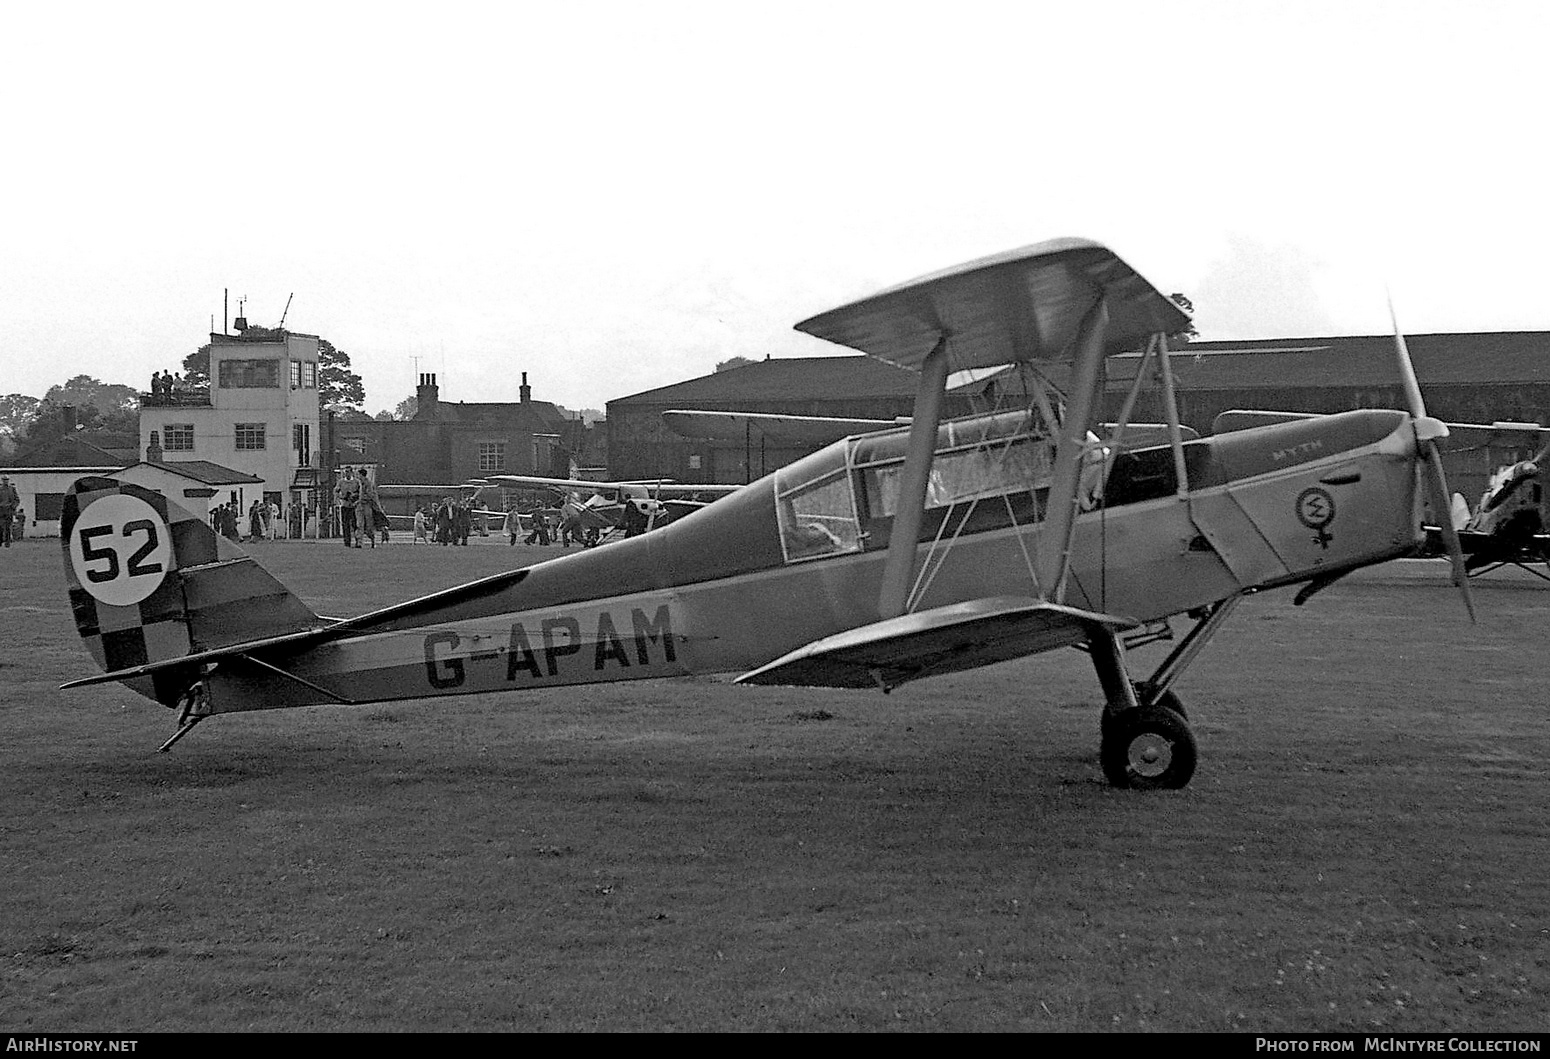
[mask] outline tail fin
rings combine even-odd
[[[79,632],[95,661],[108,673],[173,659],[235,643],[310,629],[322,620],[242,550],[217,534],[202,520],[156,492],[108,478],[82,478],[64,496],[61,533],[70,602]],[[130,688],[169,707],[201,676],[198,663],[123,681]]]

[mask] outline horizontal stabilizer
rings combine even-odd
[[[881,621],[818,640],[737,678],[735,683],[795,686],[889,689],[912,680],[949,673],[1086,642],[1097,629],[1124,630],[1139,625],[1132,619],[1076,609],[1027,597],[991,597],[935,608]]]
[[[325,625],[288,634],[252,639],[169,659],[163,659],[61,684],[61,690],[141,677],[192,664],[203,665],[277,649],[292,650],[303,649],[351,635],[361,635],[416,627],[436,620],[449,608],[462,606],[464,616],[485,613],[505,603],[490,601],[528,576],[527,568],[498,574],[433,594],[347,619],[332,619]]]

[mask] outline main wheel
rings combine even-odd
[[[1171,711],[1188,720],[1188,716],[1185,708],[1178,696],[1169,688],[1157,699],[1154,705]],[[1138,699],[1144,703],[1151,694],[1150,682],[1135,682],[1135,687]]]
[[[1137,789],[1178,789],[1187,785],[1196,767],[1198,750],[1186,719],[1172,711],[1155,706],[1131,709],[1106,718],[1100,750],[1100,763],[1106,779],[1115,787]]]
[[[1183,703],[1170,688],[1162,694],[1153,705],[1174,713],[1187,721],[1188,715]],[[1149,682],[1139,681],[1133,683],[1138,701],[1144,706],[1151,692]],[[1112,717],[1116,716],[1106,709],[1100,714],[1100,734],[1103,739],[1107,739]]]

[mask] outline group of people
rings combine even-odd
[[[345,467],[334,492],[336,504],[340,513],[341,533],[345,547],[362,548],[368,542],[372,548],[376,548],[379,538],[385,545],[389,540],[389,520],[380,503],[376,486],[364,471],[357,474],[354,468]]]
[[[435,543],[443,545],[467,545],[470,535],[476,532],[481,536],[487,536],[488,532],[484,524],[483,509],[469,500],[461,500],[448,496],[437,504],[424,506],[416,510],[414,517],[414,532],[413,543]]]
[[[593,547],[601,541],[602,533],[598,527],[585,525],[583,505],[573,501],[558,510],[535,510],[524,516],[514,506],[507,510],[503,527],[510,545],[516,545],[519,535],[525,545],[546,545],[557,543],[564,548],[574,542],[583,547]],[[529,520],[529,531],[522,537],[521,520],[525,517]]]
[[[14,540],[20,541],[24,535],[26,520],[25,512],[20,505],[20,495],[7,476],[0,476],[0,544],[8,548]]]
[[[245,515],[237,501],[233,500],[210,509],[210,524],[216,532],[234,541],[274,540],[288,536],[278,503],[255,500],[249,506]]]
[[[178,399],[188,390],[182,374],[175,375],[169,372],[153,373],[151,384],[151,394],[157,403],[177,403]]]

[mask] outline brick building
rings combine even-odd
[[[450,486],[484,475],[504,473],[564,477],[570,474],[572,455],[581,451],[584,423],[567,418],[552,402],[534,400],[524,372],[517,402],[442,402],[435,374],[421,374],[417,388],[417,412],[411,420],[403,421],[331,419],[326,426],[335,469],[350,466],[365,470],[380,485]],[[400,507],[413,508],[413,498],[395,490],[403,504],[383,504],[395,515]],[[423,499],[433,499],[440,492],[431,489]]]

